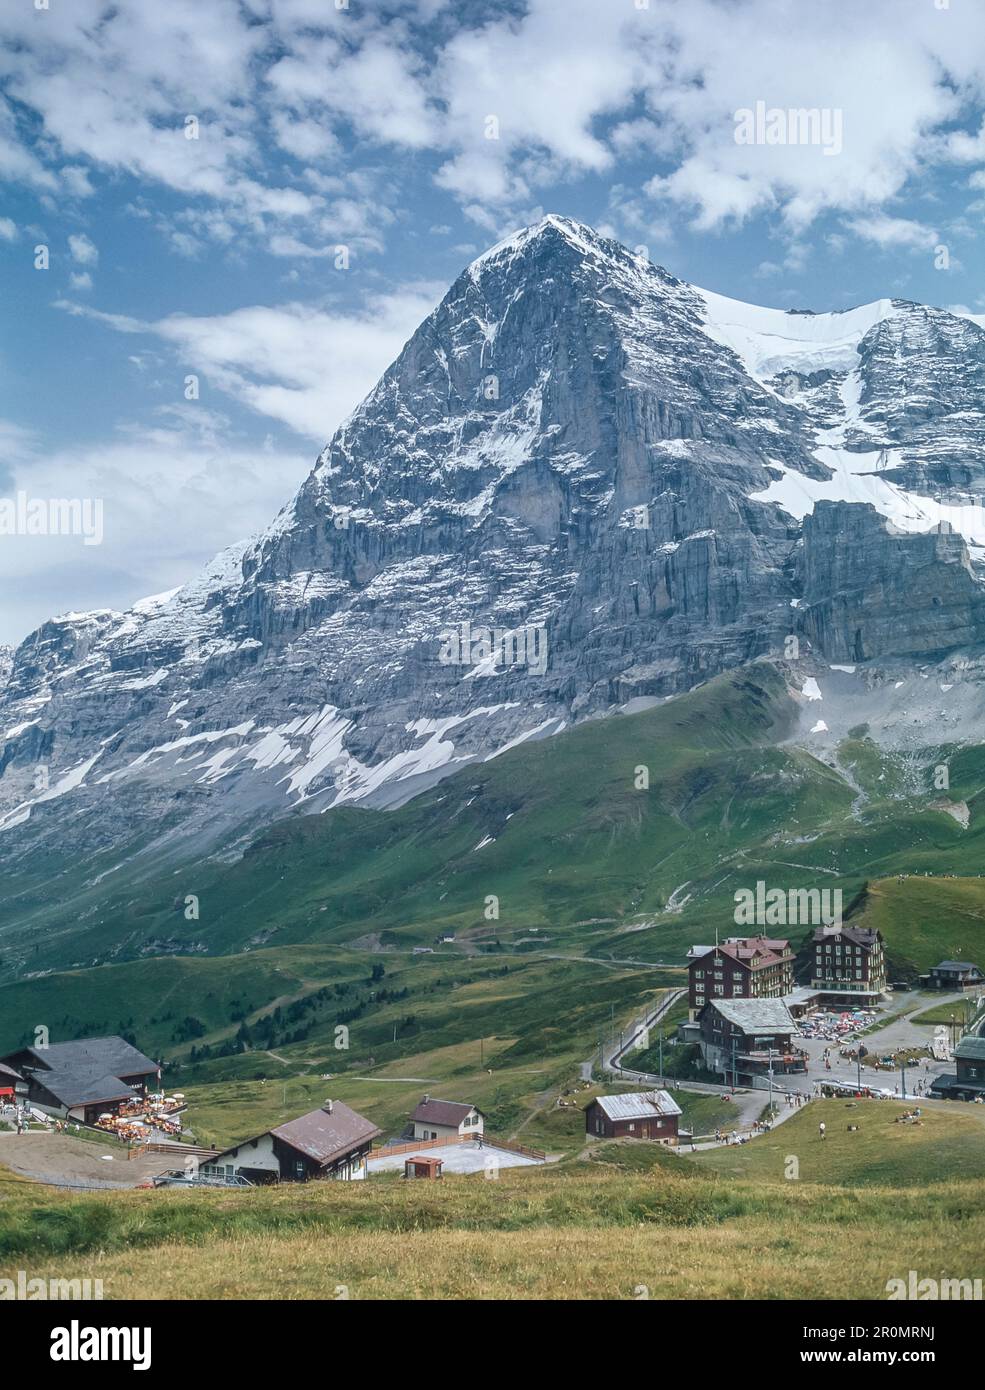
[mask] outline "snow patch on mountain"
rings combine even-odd
[[[841,312],[822,313],[789,311],[752,305],[694,287],[704,304],[706,313],[704,329],[708,335],[737,354],[752,377],[764,383],[787,369],[807,374],[823,370],[840,371],[852,369],[858,361],[858,345],[873,326],[900,311],[895,300],[885,299]]]

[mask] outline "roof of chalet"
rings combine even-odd
[[[655,1090],[646,1092],[598,1096],[595,1100],[610,1120],[619,1120],[679,1115],[682,1113],[681,1108],[675,1103],[666,1090]]]
[[[457,1128],[462,1122],[476,1107],[470,1104],[426,1098],[416,1108],[411,1117],[411,1122],[430,1123]]]
[[[701,959],[708,954],[717,952],[742,965],[754,969],[761,969],[778,963],[790,949],[789,941],[785,939],[757,936],[744,938],[733,938],[714,947],[692,946],[688,953],[688,958],[692,961]]]
[[[775,1032],[798,1033],[798,1028],[787,1007],[780,998],[754,998],[750,999],[710,999],[705,1007],[716,1009],[723,1017],[746,1033],[761,1032]]]
[[[330,1110],[323,1106],[268,1131],[274,1136],[322,1166],[362,1144],[379,1136],[383,1132],[369,1120],[339,1101],[332,1101]]]
[[[32,1059],[21,1063],[29,1070],[73,1071],[79,1069],[100,1069],[104,1075],[124,1076],[157,1073],[159,1069],[157,1064],[119,1036],[83,1039],[60,1043],[54,1043],[42,1048],[28,1047],[8,1055],[8,1059],[13,1056],[28,1056]]]
[[[83,1067],[71,1068],[66,1067],[48,1070],[34,1076],[35,1082],[43,1087],[61,1104],[67,1107],[100,1103],[109,1103],[133,1098],[134,1091],[119,1078],[96,1067],[87,1068]]]
[[[820,942],[830,939],[844,940],[860,946],[867,950],[871,950],[881,939],[878,929],[844,926],[838,929],[822,926],[816,929],[813,936],[813,942]]]

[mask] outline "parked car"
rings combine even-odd
[[[165,1187],[248,1188],[254,1185],[250,1181],[239,1175],[225,1176],[209,1175],[181,1170],[171,1170],[154,1176],[153,1181],[154,1188]]]

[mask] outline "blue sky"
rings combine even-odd
[[[0,294],[0,494],[103,498],[105,542],[85,548],[78,537],[0,537],[0,641],[16,642],[47,616],[70,609],[118,607],[181,582],[217,550],[264,526],[297,486],[333,429],[369,388],[464,264],[499,236],[552,210],[581,219],[639,248],[682,278],[755,303],[829,310],[892,295],[983,313],[985,300],[980,242],[985,204],[985,9],[979,0],[648,0],[526,0],[495,5],[427,0],[117,0],[6,0],[0,13]],[[840,112],[842,148],[736,143],[736,112],[757,103]],[[36,246],[49,247],[49,269],[34,269]],[[198,400],[185,399],[187,375],[199,378]]]

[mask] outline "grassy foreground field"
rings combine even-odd
[[[643,1174],[590,1164],[575,1172],[504,1172],[495,1183],[478,1176],[433,1184],[405,1184],[398,1179],[239,1194],[117,1193],[80,1197],[16,1184],[3,1184],[0,1273],[102,1278],[106,1298],[332,1298],[343,1285],[351,1298],[634,1298],[643,1285],[654,1298],[839,1298],[849,1286],[856,1298],[881,1298],[887,1281],[911,1268],[980,1275],[985,1241],[985,1205],[980,1183],[942,1183],[931,1190],[874,1188],[853,1191],[790,1183],[781,1195],[753,1183],[716,1181],[672,1159]]]
[[[503,1171],[495,1182],[480,1175],[448,1177],[440,1183],[406,1183],[395,1177],[233,1193],[121,1192],[76,1195],[0,1175],[0,1274],[101,1279],[108,1299],[142,1298],[565,1299],[787,1299],[886,1298],[886,1281],[915,1271],[980,1278],[985,1262],[985,1161],[972,1162],[972,1145],[984,1150],[982,1119],[977,1113],[936,1110],[922,1130],[896,1126],[895,1177],[874,1174],[870,1157],[879,1145],[853,1149],[835,1123],[839,1105],[811,1106],[768,1139],[690,1160],[638,1143],[607,1144],[552,1168]],[[820,1116],[826,1116],[832,1134],[812,1168],[804,1159],[801,1181],[777,1177],[777,1155],[806,1152]],[[887,1102],[863,1107],[863,1135],[883,1133],[903,1107]],[[741,1174],[719,1171],[715,1160],[746,1166]]]

